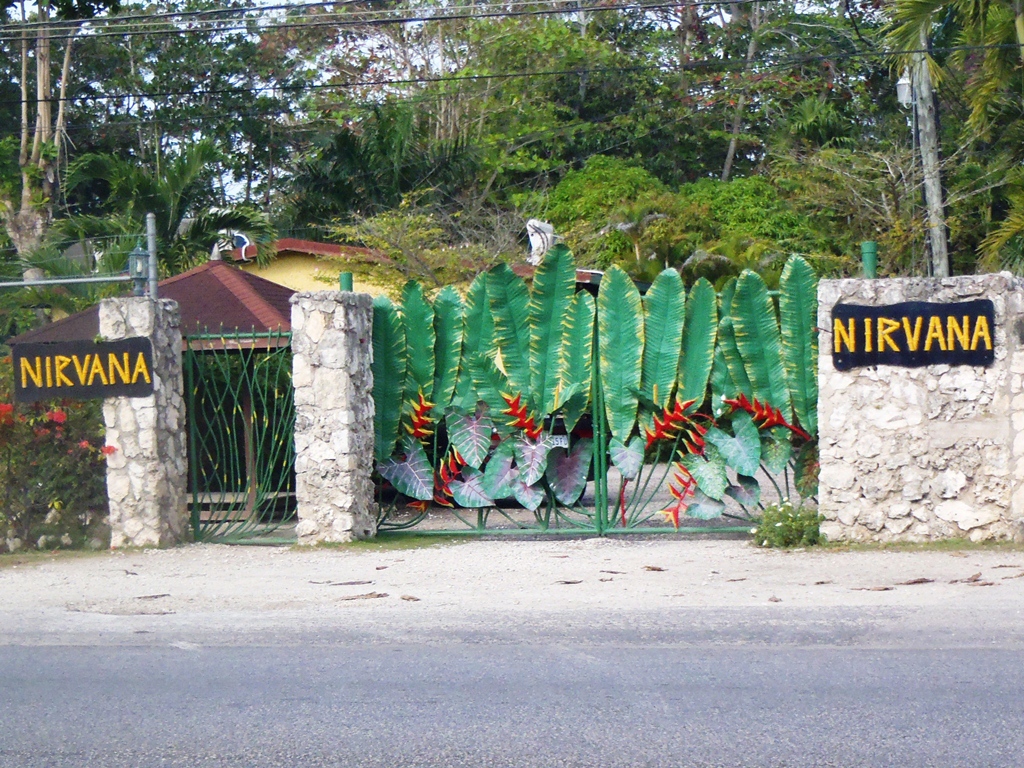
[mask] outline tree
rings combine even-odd
[[[80,157],[69,168],[67,184],[71,189],[88,182],[102,181],[108,187],[103,205],[107,215],[70,217],[62,229],[82,236],[130,236],[132,231],[143,232],[145,215],[151,212],[156,216],[159,253],[168,272],[178,272],[206,259],[215,245],[224,239],[223,231],[241,231],[254,237],[258,245],[258,259],[265,260],[272,254],[275,231],[265,214],[245,205],[214,208],[202,204],[208,197],[211,169],[220,156],[211,141],[202,141],[184,148],[177,154],[164,157],[159,170],[110,155],[91,154]]]

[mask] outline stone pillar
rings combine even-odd
[[[294,396],[296,411],[295,434],[295,465],[299,544],[342,542],[375,536],[375,517],[373,513],[374,402],[372,396],[372,299],[368,295],[345,292],[296,293],[292,298],[292,339]]]
[[[111,397],[105,399],[103,408],[107,444],[117,449],[107,459],[107,478],[112,548],[170,546],[189,539],[186,491],[187,458],[185,405],[183,400],[182,343],[178,305],[176,301],[132,297],[102,300],[99,310],[99,336],[111,341],[134,337],[146,337],[151,340],[153,351],[153,394],[145,397]]]
[[[819,285],[819,362],[820,510],[826,520],[821,529],[832,540],[918,541],[958,536],[978,540],[1021,536],[1024,506],[1024,283],[1007,273],[938,279],[822,280]],[[880,306],[910,301],[951,303],[991,298],[995,310],[994,361],[989,367],[936,365],[913,368],[882,365],[838,371],[833,367],[832,307],[838,303]]]

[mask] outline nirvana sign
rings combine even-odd
[[[877,307],[838,303],[833,309],[833,365],[839,371],[863,366],[882,365],[917,367],[937,364],[987,366],[994,361],[993,329],[994,325],[994,306],[991,300],[978,300],[969,302],[947,303],[909,302]]]
[[[152,394],[152,346],[149,338],[130,338],[122,340],[107,342],[73,341],[67,342],[13,345],[12,351],[15,385],[15,399],[19,402],[31,402],[54,399],[88,399],[123,396],[142,397]]]

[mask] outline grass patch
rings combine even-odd
[[[88,558],[110,554],[108,550],[84,550],[62,549],[60,550],[37,551],[33,550],[21,552],[0,554],[0,569],[15,567],[39,565],[49,562]]]
[[[1024,544],[1010,540],[991,540],[974,542],[966,538],[949,538],[923,542],[829,542],[822,544],[823,548],[832,551],[865,551],[928,552],[983,552],[987,551],[1000,552],[1024,552]]]

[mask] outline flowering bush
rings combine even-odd
[[[13,391],[11,357],[0,358],[0,551],[31,547],[43,549],[81,546],[91,539],[106,540],[107,504],[105,485],[105,455],[117,450],[103,445],[101,401],[60,401],[22,405],[12,404]]]
[[[811,546],[821,543],[822,539],[819,528],[822,518],[815,507],[805,506],[794,507],[790,501],[784,500],[779,504],[774,504],[767,507],[759,521],[757,527],[751,530],[756,545],[764,547],[784,547]]]

